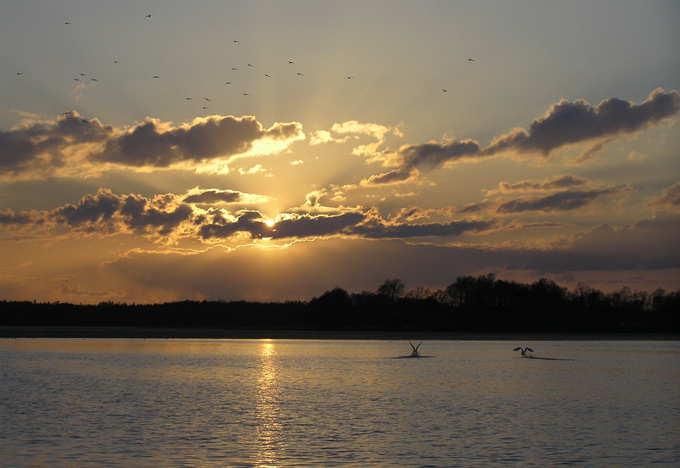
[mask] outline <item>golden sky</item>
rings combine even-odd
[[[375,290],[386,278],[400,278],[408,287],[444,288],[461,275],[496,274],[498,278],[527,282],[546,276],[571,289],[579,280],[599,289],[680,289],[680,51],[680,5],[674,1],[476,1],[248,2],[196,1],[94,2],[0,1],[0,245],[0,299],[76,302],[151,302],[190,299],[307,300],[337,286],[352,292]]]

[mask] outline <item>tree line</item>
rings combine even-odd
[[[611,293],[604,293],[580,282],[572,292],[549,279],[543,278],[531,284],[505,281],[489,274],[476,277],[462,275],[444,289],[436,290],[420,287],[407,291],[400,279],[388,279],[375,291],[352,293],[338,287],[308,301],[270,302],[226,301],[186,301],[157,304],[134,304],[103,302],[96,305],[88,305],[54,302],[0,301],[0,326],[68,326],[194,328],[281,330],[404,331],[493,332],[589,332],[680,333],[680,290],[668,293],[660,288],[652,293],[633,291],[626,287]]]

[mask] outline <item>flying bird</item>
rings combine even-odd
[[[294,64],[294,62],[292,61],[288,61],[288,64]]]
[[[224,83],[228,85],[231,84],[231,81],[227,81],[228,82]]]
[[[469,63],[470,62],[474,62],[475,60],[471,58],[468,58]]]
[[[232,40],[232,43],[240,43],[240,41],[236,40]]]
[[[211,102],[211,100],[209,98],[205,97],[204,99],[207,101]]]
[[[238,68],[234,67],[232,67],[231,70],[234,71],[238,70]]]
[[[91,78],[91,81],[98,82],[96,81],[100,81],[99,80],[95,78]]]
[[[157,75],[156,75],[151,78],[157,79],[160,77]]]
[[[526,353],[528,352],[526,351],[533,352],[534,352],[534,350],[528,347],[524,348],[520,347],[518,347],[513,350],[514,351],[520,351],[521,353],[521,357],[528,357]]]
[[[443,93],[444,92],[447,92],[449,90],[442,88]]]
[[[303,74],[298,72],[297,75],[299,76],[303,76]]]
[[[23,73],[22,72],[18,72],[15,74],[19,75],[23,75]]]
[[[146,17],[146,18],[150,18],[151,16],[151,14],[147,14]]]
[[[413,357],[419,357],[418,349],[419,347],[422,343],[422,341],[416,346],[413,345],[409,339],[409,344],[410,344],[413,350],[410,356]]]
[[[244,97],[245,96],[249,96],[251,94],[247,93],[242,93]]]
[[[268,74],[264,74],[265,77],[270,77],[270,75]]]
[[[67,25],[71,25],[71,22],[64,22],[63,24]]]
[[[249,67],[253,67],[253,65],[249,63],[246,65]]]
[[[191,97],[187,97],[184,99],[188,100],[192,100],[192,98]]]
[[[354,76],[346,76],[345,78],[349,80],[355,78]]]

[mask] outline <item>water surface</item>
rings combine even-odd
[[[430,359],[392,359],[410,354],[409,342],[369,341],[253,340],[133,340],[20,339],[0,341],[0,449],[4,466],[135,466],[142,467],[209,466],[442,466],[680,466],[680,343],[676,342],[424,342],[419,351]],[[513,347],[531,345],[535,356],[551,359],[521,359]]]

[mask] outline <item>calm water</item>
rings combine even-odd
[[[431,466],[442,467],[515,466],[680,466],[680,342],[424,342],[419,351],[430,359],[393,359],[411,352],[408,342],[366,341],[224,340],[52,340],[0,340],[0,464],[5,467],[62,466],[93,467],[113,466],[156,467],[197,466]],[[539,359],[523,359],[511,349],[519,345],[530,345]]]

